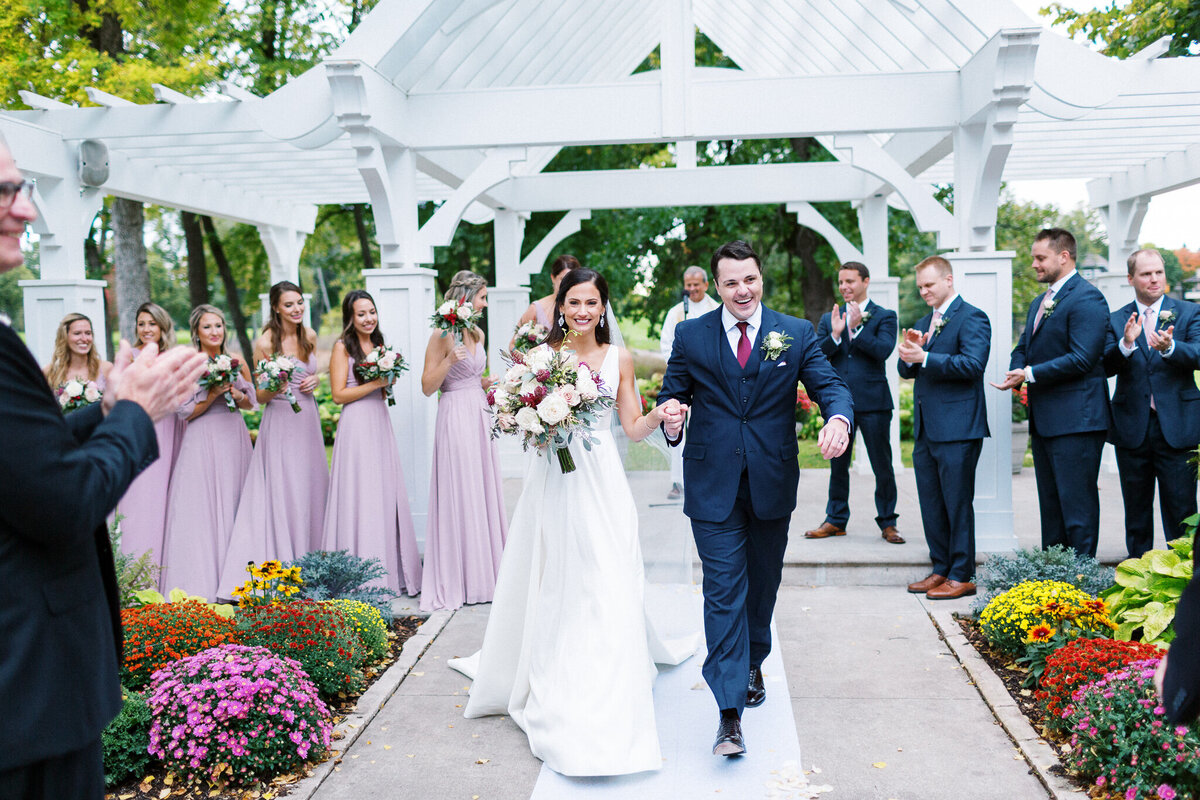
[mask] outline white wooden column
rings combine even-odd
[[[495,211],[494,224],[496,286],[489,288],[487,316],[488,348],[488,362],[493,376],[505,367],[500,352],[507,349],[518,320],[528,306],[530,293],[527,285],[529,276],[522,272],[520,254],[524,236],[525,220],[518,212],[503,209]]]
[[[890,276],[888,229],[888,207],[886,197],[882,195],[874,195],[863,200],[858,209],[859,226],[863,243],[862,262],[872,271],[869,294],[873,301],[888,309],[899,313],[899,278]],[[896,347],[887,359],[886,373],[894,408],[889,434],[893,457],[892,461],[894,472],[899,475],[904,469],[902,458],[900,431],[900,379],[896,367]],[[862,474],[873,474],[860,433],[856,439],[859,446],[854,462],[854,469]]]
[[[258,229],[260,237],[268,256],[270,280],[271,285],[285,280],[300,285],[299,265],[302,252],[308,233],[296,229],[273,225],[259,225]],[[270,314],[269,293],[259,294],[261,319],[264,325]],[[312,292],[304,292],[305,306],[305,324],[314,328],[311,311]]]
[[[965,300],[984,311],[990,320],[992,337],[989,359],[983,378],[990,438],[985,439],[977,469],[974,507],[976,522],[976,549],[979,553],[1012,551],[1019,546],[1013,528],[1011,458],[1011,400],[1009,393],[993,389],[988,383],[1001,381],[1006,373],[1012,347],[1012,286],[1011,263],[1014,252],[974,251],[945,253],[945,257],[952,263],[955,275],[955,287]]]

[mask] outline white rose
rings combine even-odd
[[[64,392],[68,397],[76,397],[80,395],[84,392],[84,387],[79,381],[72,379],[65,384]]]
[[[219,355],[216,360],[216,366],[219,371],[229,371],[232,367],[232,363],[231,358],[227,355]]]
[[[538,371],[550,368],[554,359],[554,351],[548,345],[542,344],[531,349],[526,355],[526,361],[528,368],[532,371]]]
[[[375,363],[380,360],[379,351],[377,350],[373,350],[367,354],[364,359],[364,363]]]
[[[530,433],[537,434],[545,432],[537,413],[533,408],[526,406],[518,410],[515,416],[515,421],[518,427],[522,430]]]
[[[548,395],[537,405],[537,415],[549,425],[556,425],[568,417],[570,413],[570,407],[565,399],[556,392]]]
[[[569,350],[565,352],[565,356],[562,361],[562,364],[564,368],[569,370],[578,368],[579,364],[578,355],[573,351]]]
[[[511,432],[516,428],[517,424],[516,417],[510,413],[502,413],[497,415],[497,424],[500,430],[506,432]]]
[[[527,371],[525,365],[514,364],[507,369],[504,379],[506,383],[513,385],[520,385],[524,378]]]
[[[101,394],[95,383],[89,382],[83,392],[84,399],[89,403],[94,403],[100,399]]]
[[[65,408],[70,401],[70,398],[64,390],[58,397],[59,402],[61,407]]]
[[[576,407],[581,402],[581,398],[574,386],[568,385],[559,388],[558,392],[570,407]]]
[[[455,308],[455,301],[447,300],[437,308],[437,313],[444,316],[450,314]]]
[[[378,359],[378,364],[381,369],[385,371],[389,371],[394,368],[396,361],[395,355],[389,353]]]
[[[577,377],[576,388],[582,400],[587,401],[591,401],[597,399],[599,395],[599,391],[597,385],[589,373],[585,371],[581,371]]]
[[[536,379],[530,378],[530,379],[522,383],[519,388],[517,394],[524,396],[533,394],[540,385]]]
[[[494,390],[493,397],[494,405],[498,408],[506,408],[512,399],[512,395],[511,395],[501,387]]]

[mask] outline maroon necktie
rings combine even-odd
[[[736,325],[740,332],[740,336],[737,347],[737,359],[741,367],[744,368],[748,362],[751,352],[751,344],[747,332],[748,322],[744,321],[740,321]]]

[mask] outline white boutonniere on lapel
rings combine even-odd
[[[793,338],[784,333],[777,331],[771,331],[765,335],[761,348],[765,358],[771,361],[779,359],[781,355],[789,349]]]
[[[1044,303],[1043,314],[1043,320],[1047,319],[1053,315],[1057,305],[1057,301],[1053,300],[1049,300]]]
[[[860,318],[860,326],[866,324],[870,320],[872,316],[872,312],[868,311],[862,311]]]
[[[1158,316],[1158,323],[1160,326],[1169,325],[1175,321],[1177,317],[1175,310],[1162,310]]]
[[[933,327],[933,333],[935,334],[940,333],[950,319],[951,318],[947,315],[941,317]]]

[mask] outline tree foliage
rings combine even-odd
[[[1165,36],[1172,37],[1167,56],[1184,56],[1200,54],[1200,4],[1192,0],[1130,0],[1119,7],[1115,1],[1108,7],[1082,11],[1076,10],[1060,2],[1055,2],[1041,10],[1041,14],[1053,17],[1053,25],[1066,25],[1070,36],[1081,35],[1092,43],[1103,45],[1102,51],[1107,55],[1119,58],[1127,58]]]

